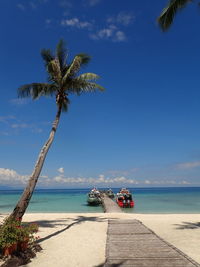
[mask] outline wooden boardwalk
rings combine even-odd
[[[107,239],[106,250],[106,261],[104,267],[196,267],[200,267],[200,265],[191,259],[179,250],[160,238],[153,232],[145,226],[138,220],[109,220],[108,225]]]
[[[118,206],[116,202],[115,202],[111,199],[110,199],[104,192],[101,196],[103,208],[104,208],[104,212],[109,213],[122,213],[122,211],[120,207]]]

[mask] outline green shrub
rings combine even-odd
[[[0,227],[0,248],[1,250],[14,244],[18,244],[21,242],[27,241],[27,242],[31,243],[35,241],[35,239],[37,239],[34,235],[38,230],[38,225],[34,223],[22,223],[21,221],[13,219],[14,218],[6,218],[3,223]]]

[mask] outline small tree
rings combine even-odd
[[[60,40],[56,49],[55,55],[48,49],[43,49],[41,53],[48,75],[48,83],[32,83],[21,86],[18,90],[19,97],[30,97],[34,100],[42,96],[54,96],[56,101],[57,109],[57,113],[48,139],[42,148],[40,152],[33,171],[19,201],[10,216],[10,217],[21,220],[27,208],[33,193],[44,163],[46,156],[54,138],[62,111],[67,111],[70,102],[68,98],[70,94],[75,94],[79,95],[86,92],[92,92],[97,90],[104,91],[103,87],[94,82],[100,77],[93,73],[86,73],[78,75],[78,73],[82,66],[89,62],[90,58],[87,54],[77,54],[69,65],[67,62],[67,57],[68,55],[63,40]]]

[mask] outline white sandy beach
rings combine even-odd
[[[33,267],[41,267],[46,266],[50,267],[59,266],[82,267],[100,267],[105,261],[105,249],[106,243],[107,223],[109,218],[137,219],[139,220],[161,237],[178,248],[200,264],[200,248],[199,244],[200,234],[200,214],[144,214],[106,213],[42,213],[34,213],[32,214],[26,214],[22,220],[25,221],[37,222],[40,226],[38,235],[40,236],[41,240],[42,251],[38,253],[36,258],[32,259],[32,262],[26,266]]]

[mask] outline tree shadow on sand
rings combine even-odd
[[[58,226],[66,226],[67,222],[67,219],[59,219],[55,220],[37,220],[33,222],[36,223],[40,226],[38,227],[49,228],[54,228]]]
[[[80,224],[87,221],[94,222],[102,222],[107,221],[107,218],[103,217],[97,217],[93,216],[89,217],[85,216],[79,216],[76,218],[69,218],[54,220],[42,220],[34,221],[34,223],[36,223],[41,227],[46,227],[53,228],[57,226],[65,226],[64,228],[53,233],[45,237],[41,238],[36,242],[39,243],[40,243],[53,237],[58,235],[67,230],[73,226]],[[68,219],[73,220],[73,221],[71,224],[67,224]]]
[[[182,224],[174,224],[179,227],[176,228],[182,230],[185,229],[196,229],[200,228],[200,222],[182,222]]]

